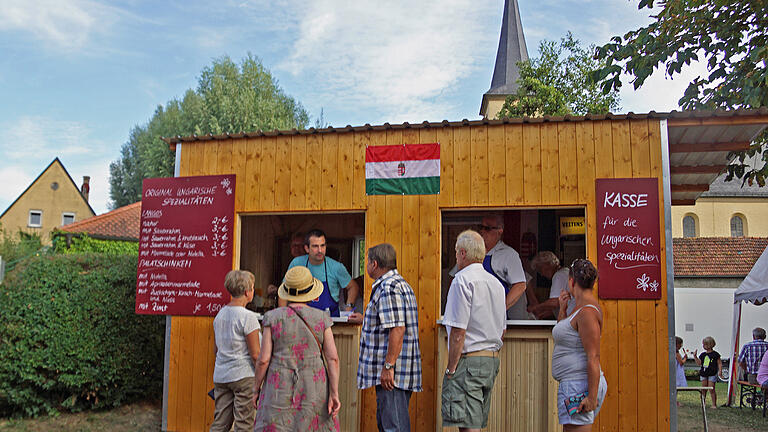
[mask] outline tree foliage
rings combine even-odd
[[[110,195],[113,208],[130,204],[141,199],[143,178],[172,176],[174,169],[174,157],[167,145],[160,137],[199,134],[219,134],[229,132],[249,132],[259,130],[306,128],[309,122],[309,116],[300,103],[285,93],[259,59],[249,54],[238,65],[226,56],[213,61],[212,65],[203,69],[198,79],[198,88],[187,90],[182,99],[172,99],[164,106],[158,106],[154,114],[147,124],[135,126],[130,133],[129,140],[122,146],[120,158],[110,165]]]
[[[705,62],[709,74],[700,76],[691,81],[678,103],[684,109],[720,109],[755,108],[768,105],[768,0],[640,0],[638,8],[655,10],[654,21],[649,25],[612,38],[610,42],[596,49],[595,57],[607,63],[592,76],[602,83],[603,91],[614,91],[622,86],[620,79],[623,73],[630,75],[635,89],[639,88],[656,69],[662,68],[667,76],[673,77],[693,61]],[[768,173],[768,166],[764,163],[754,169],[744,163],[745,158],[759,155],[764,144],[768,142],[764,133],[751,147],[749,151],[737,154],[739,162],[729,166],[728,180],[736,176],[749,183],[756,181],[762,186]],[[768,152],[762,152],[763,162],[768,161]]]
[[[619,109],[619,97],[617,91],[603,93],[599,85],[592,80],[591,73],[604,65],[591,57],[594,46],[585,49],[569,31],[559,42],[544,40],[539,44],[539,57],[518,64],[520,74],[517,93],[508,96],[498,115],[499,118],[508,117],[551,115],[561,116],[566,115],[602,114]]]

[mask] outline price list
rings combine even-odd
[[[143,187],[140,239],[137,275],[136,313],[145,314],[213,316],[229,301],[229,296],[224,287],[224,277],[232,267],[232,258],[235,175],[230,175],[144,179]]]

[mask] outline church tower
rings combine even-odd
[[[507,95],[515,93],[518,87],[517,82],[519,75],[518,62],[528,60],[528,53],[520,17],[518,0],[505,0],[503,18],[495,66],[490,88],[483,96],[480,110],[480,114],[485,118],[495,118],[502,106]]]

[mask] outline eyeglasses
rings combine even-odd
[[[501,229],[501,227],[489,226],[480,224],[479,229],[481,231],[489,231],[499,229]]]

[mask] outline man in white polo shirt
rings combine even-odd
[[[448,363],[443,380],[442,395],[442,426],[447,427],[458,427],[461,432],[479,430],[487,426],[491,394],[499,366],[498,353],[502,345],[502,336],[505,326],[506,315],[505,290],[499,280],[484,269],[482,263],[486,253],[483,239],[476,231],[466,230],[458,236],[456,244],[456,258],[459,271],[452,282],[448,293],[443,323],[448,331]]]

